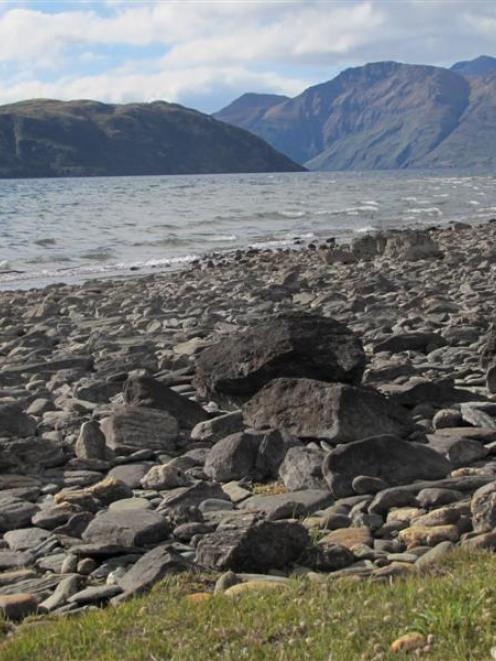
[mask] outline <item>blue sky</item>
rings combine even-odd
[[[116,102],[163,100],[181,103],[208,112],[217,110],[245,91],[284,93],[293,97],[308,86],[331,78],[343,69],[370,61],[389,60],[447,66],[458,60],[473,58],[481,54],[496,55],[496,0],[272,0],[153,0],[51,1],[0,1],[0,104],[34,97],[68,98],[91,98]]]

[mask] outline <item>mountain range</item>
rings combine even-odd
[[[214,115],[218,119],[245,129],[263,138],[276,149],[311,170],[358,170],[412,168],[450,168],[492,171],[496,168],[496,58],[482,56],[474,60],[456,63],[449,69],[432,66],[404,64],[395,62],[379,62],[345,70],[332,80],[310,87],[293,99],[264,94],[245,94]]]
[[[291,171],[300,171],[304,169],[248,131],[229,125],[197,111],[161,101],[139,104],[115,105],[89,101],[76,101],[66,102],[42,99],[36,99],[0,107],[0,178],[71,176],[183,174]]]

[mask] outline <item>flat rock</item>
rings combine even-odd
[[[110,510],[97,515],[82,534],[83,541],[89,543],[99,543],[110,544],[127,547],[134,547],[161,542],[167,538],[171,531],[171,525],[159,514],[152,511],[144,510],[137,513],[131,510],[111,511]]]
[[[30,523],[32,518],[38,511],[38,506],[30,502],[16,498],[2,498],[0,494],[0,532],[3,532],[25,527]]]
[[[385,352],[396,353],[406,351],[417,351],[427,353],[432,350],[446,345],[447,341],[441,336],[435,333],[423,332],[417,332],[413,333],[400,333],[390,336],[374,345],[374,353]]]
[[[119,580],[118,584],[122,589],[126,596],[141,594],[147,591],[156,583],[162,579],[167,575],[174,574],[192,569],[192,564],[173,551],[167,546],[161,546],[156,547],[142,556]]]
[[[26,567],[32,563],[34,559],[32,554],[26,552],[6,551],[0,550],[0,571],[9,570],[9,569]]]
[[[4,534],[4,539],[7,543],[10,549],[14,551],[25,551],[37,546],[40,543],[47,539],[51,533],[41,528],[32,527],[21,529],[13,530]]]
[[[336,383],[334,384],[308,379],[276,379],[266,386],[246,403],[243,409],[245,422],[256,429],[267,427],[284,429],[301,438],[316,438],[325,439],[335,443],[349,443],[371,435],[388,434],[405,435],[410,429],[409,417],[405,410],[389,401],[380,393],[370,388],[360,388]]]
[[[335,544],[351,550],[355,547],[361,545],[371,546],[373,543],[373,538],[370,529],[367,527],[358,527],[354,528],[348,527],[346,528],[334,530],[329,533],[319,540],[319,544],[328,545]]]
[[[272,495],[256,495],[248,498],[238,505],[240,508],[246,510],[254,510],[262,512],[271,520],[305,516],[328,506],[333,502],[332,494],[326,489],[304,489],[304,490]]]
[[[136,463],[131,463],[113,467],[106,476],[114,478],[125,484],[132,489],[137,489],[141,488],[141,480],[154,464],[147,462],[142,463],[138,462]]]
[[[73,603],[79,606],[90,604],[100,605],[104,604],[114,597],[122,592],[122,589],[116,585],[104,585],[102,586],[94,586],[86,588],[70,596],[67,601],[72,604]]]
[[[101,421],[101,425],[108,446],[112,448],[120,446],[158,450],[167,452],[175,449],[179,431],[178,423],[169,413],[149,408],[131,407],[126,407]]]

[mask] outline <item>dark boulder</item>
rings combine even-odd
[[[255,393],[271,380],[280,377],[307,377],[331,382],[360,383],[365,368],[366,360],[361,341],[344,325],[332,319],[314,315],[293,313],[278,316],[231,336],[204,350],[198,359],[195,384],[200,393],[205,396],[220,394],[230,397],[244,399]]]
[[[405,441],[392,435],[383,435],[365,439],[337,447],[328,454],[323,463],[323,474],[335,498],[340,498],[352,495],[354,491],[352,486],[354,478],[359,475],[382,478],[389,486],[407,484],[416,480],[434,480],[445,477],[452,469],[450,462],[431,448],[424,445]]]
[[[403,408],[391,402],[382,394],[370,388],[328,383],[309,379],[281,379],[272,381],[246,403],[243,410],[246,423],[252,427],[258,429],[266,427],[284,429],[300,438],[322,438],[338,443],[348,443],[371,435],[388,434],[404,435],[408,433],[411,427],[408,414]]]

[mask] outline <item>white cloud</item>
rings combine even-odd
[[[289,95],[295,95],[305,87],[306,81],[288,78],[272,73],[256,73],[240,67],[197,67],[186,69],[163,71],[152,73],[139,73],[130,71],[125,67],[98,75],[74,77],[63,77],[53,82],[44,82],[34,79],[18,81],[0,90],[0,103],[7,103],[26,98],[93,99],[102,99],[117,103],[136,101],[149,101],[162,99],[172,102],[180,102],[194,93],[194,97],[207,99],[212,94],[222,92],[231,97],[249,89],[272,92],[276,90]],[[211,110],[218,108],[214,105]]]
[[[319,82],[334,75],[338,68],[384,59],[423,63],[446,64],[483,53],[494,54],[496,29],[496,3],[482,0],[294,0],[177,0],[138,2],[106,1],[99,3],[60,3],[60,12],[44,12],[33,2],[0,10],[0,101],[16,100],[30,96],[91,97],[116,101],[162,98],[181,102],[192,98],[215,97],[246,90],[296,94],[308,83]],[[142,61],[126,60],[126,46],[143,55]],[[124,60],[116,68],[115,57],[106,56],[118,51]],[[99,75],[87,75],[88,66]]]

